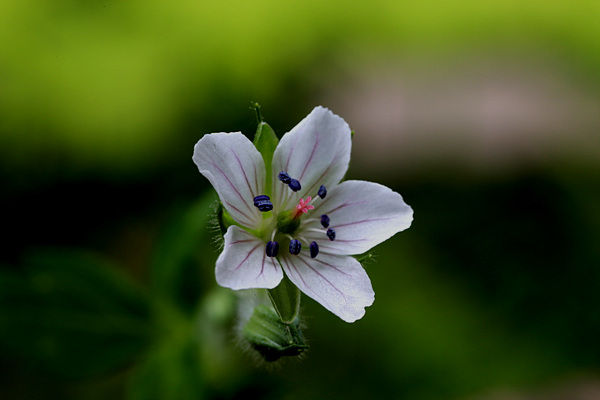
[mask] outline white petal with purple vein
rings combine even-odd
[[[331,227],[336,231],[336,238],[333,242],[328,240],[323,229],[318,221],[309,222],[302,229],[314,228],[323,232],[310,231],[303,234],[309,241],[317,241],[321,252],[336,254],[360,254],[365,252],[399,232],[408,228],[412,222],[413,216],[412,208],[403,201],[401,195],[382,185],[375,183],[363,181],[346,181],[330,190],[325,200],[312,211],[312,215],[319,216],[324,214],[329,215]]]
[[[287,254],[280,259],[286,274],[290,279],[300,290],[346,322],[353,322],[361,318],[365,313],[364,308],[371,305],[374,300],[374,293],[370,280],[365,271],[358,261],[351,257],[320,254],[314,259],[302,253],[297,256]]]
[[[273,174],[275,178],[280,171],[286,171],[291,177],[300,181],[302,188],[299,192],[299,197],[304,198],[309,195],[314,197],[322,184],[327,187],[337,184],[343,177],[349,165],[351,146],[351,132],[347,123],[340,117],[323,107],[316,107],[313,111],[289,132],[283,136],[274,153],[272,165]],[[287,196],[290,192],[289,188],[278,180],[274,178],[273,184],[273,191],[274,203],[285,209],[292,206],[288,204]]]
[[[265,170],[263,158],[252,143],[240,132],[234,133],[214,133],[203,136],[197,143],[194,148],[193,160],[196,164],[201,174],[207,178],[216,190],[222,203],[234,220],[244,226],[251,228],[258,228],[262,220],[261,212],[253,204],[254,197],[264,193],[265,175]]]
[[[259,239],[237,226],[230,226],[226,232],[224,249],[218,258],[216,264],[216,280],[219,285],[236,290],[252,288],[273,288],[277,286],[283,277],[283,273],[275,258],[267,257],[265,253],[265,243]]]

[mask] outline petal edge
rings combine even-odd
[[[232,133],[215,133],[204,135],[196,144],[194,148],[193,160],[202,175],[208,179],[217,192],[224,206],[234,220],[244,226],[252,228],[258,227],[262,219],[261,212],[253,206],[253,198],[259,194],[263,194],[265,181],[265,173],[264,162],[261,155],[251,142],[242,134],[238,132]]]
[[[297,256],[288,256],[280,258],[281,264],[286,274],[295,285],[304,293],[346,322],[352,323],[364,316],[366,308],[374,303],[374,292],[369,278],[362,266],[357,260],[349,256],[319,255],[314,260],[302,254]]]

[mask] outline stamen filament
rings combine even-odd
[[[303,220],[303,224],[307,224],[313,222],[320,221],[320,219],[312,217],[308,218],[306,218]]]
[[[303,228],[302,231],[305,232],[314,232],[319,233],[321,234],[325,232],[323,229],[311,228]]]
[[[312,198],[310,202],[310,204],[312,204],[322,199],[317,195],[318,196],[312,197]]]

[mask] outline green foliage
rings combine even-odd
[[[174,216],[164,228],[156,244],[151,262],[150,273],[151,291],[156,300],[162,301],[189,314],[193,313],[197,309],[202,293],[213,284],[214,280],[213,270],[216,253],[212,245],[213,236],[221,235],[217,228],[214,232],[209,229],[216,221],[216,212],[211,214],[211,209],[217,207],[217,197],[214,191],[210,191],[195,203]]]
[[[207,389],[204,381],[209,378],[218,379],[230,369],[221,338],[226,337],[223,330],[229,325],[233,310],[231,297],[216,293],[204,297],[214,285],[214,256],[209,229],[210,209],[217,197],[211,192],[172,219],[160,236],[151,263],[149,288],[141,287],[112,263],[81,251],[59,250],[37,251],[26,259],[22,270],[0,269],[0,348],[12,356],[26,361],[34,370],[70,379],[88,379],[134,366],[127,392],[129,399],[165,400],[185,398],[202,399]]]
[[[37,366],[65,377],[86,377],[123,367],[134,360],[148,345],[156,332],[150,317],[150,305],[148,296],[142,289],[108,262],[79,252],[51,250],[37,253],[26,260],[26,270],[21,273],[0,270],[0,344],[7,352],[24,357]]]
[[[22,394],[5,388],[13,376],[31,386],[62,383],[54,377],[79,378],[83,394],[95,391],[85,385],[100,376],[120,372],[130,400],[142,399],[267,397],[292,399],[371,398],[443,399],[464,398],[491,388],[538,384],[586,369],[598,370],[600,323],[598,308],[600,250],[599,180],[596,170],[566,172],[562,161],[554,169],[534,172],[552,179],[522,179],[521,174],[465,184],[465,176],[446,182],[446,171],[426,176],[425,183],[405,172],[403,177],[420,181],[397,188],[418,213],[412,229],[377,248],[377,262],[367,266],[378,298],[362,320],[346,326],[305,295],[303,314],[309,315],[312,350],[306,362],[273,372],[244,370],[249,361],[237,359],[230,328],[235,299],[231,291],[215,291],[213,234],[206,229],[213,193],[173,213],[158,238],[147,232],[155,247],[143,272],[148,274],[148,287],[142,287],[112,263],[77,251],[46,251],[0,269],[0,348],[9,371],[0,382],[0,398],[23,399]],[[522,63],[537,62],[554,67],[570,81],[597,97],[600,66],[600,4],[596,1],[463,1],[427,0],[419,2],[378,1],[363,3],[323,0],[294,3],[239,1],[229,3],[133,1],[121,2],[31,0],[0,4],[0,175],[16,188],[35,187],[35,193],[18,192],[13,205],[25,198],[28,205],[14,210],[28,227],[32,208],[61,178],[104,181],[134,177],[142,190],[167,194],[147,199],[151,206],[164,210],[166,200],[198,193],[189,182],[201,182],[189,158],[192,145],[204,132],[254,129],[245,111],[248,99],[259,99],[273,116],[272,126],[286,128],[319,99],[336,99],[332,89],[346,84],[345,76],[389,62],[424,72],[474,63],[495,64],[495,55]],[[93,224],[82,234],[81,243],[114,251],[111,236]],[[269,126],[260,122],[255,139],[264,158],[277,143]],[[28,234],[13,254],[25,254],[48,238]],[[109,222],[127,225],[130,217],[125,210]],[[168,176],[169,184],[157,182],[156,170]],[[58,244],[72,241],[57,228]],[[386,171],[392,181],[395,171]]]
[[[170,400],[189,399],[200,400],[204,398],[205,389],[204,374],[201,367],[198,346],[190,336],[165,340],[157,344],[135,370],[131,383],[128,388],[127,400]]]
[[[3,3],[0,14],[0,62],[4,67],[0,79],[0,107],[3,111],[0,127],[0,155],[23,168],[30,166],[22,157],[31,160],[42,154],[58,159],[65,154],[73,165],[122,173],[151,168],[183,142],[184,134],[175,135],[172,127],[180,125],[192,113],[204,123],[217,113],[224,122],[232,120],[220,107],[233,110],[235,101],[242,108],[250,98],[261,100],[270,110],[290,113],[290,101],[309,91],[315,76],[329,76],[349,67],[365,68],[366,63],[397,57],[408,61],[440,57],[436,62],[447,63],[474,54],[510,49],[517,58],[525,54],[549,54],[573,64],[575,70],[596,79],[600,70],[598,2],[582,0],[575,5],[564,1],[492,1],[488,2],[431,0],[419,2],[373,1],[367,5],[334,0],[279,4],[273,1],[259,2],[244,0],[228,3],[198,2],[112,2],[105,4],[99,1],[58,3],[47,0]]]
[[[395,397],[420,400],[461,398],[490,388],[537,384],[578,368],[595,368],[599,351],[596,339],[600,330],[594,305],[600,282],[596,266],[600,257],[596,239],[598,235],[598,177],[568,179],[568,187],[555,180],[535,177],[457,185],[453,182],[405,185],[406,201],[425,210],[410,231],[377,247],[377,258],[363,255],[378,298],[362,320],[350,325],[343,323],[305,295],[302,314],[309,315],[312,350],[304,363],[286,365],[282,372],[247,371],[249,361],[237,358],[238,348],[232,344],[231,322],[235,311],[233,291],[214,288],[214,250],[208,225],[214,192],[173,213],[158,238],[152,255],[148,289],[141,287],[110,262],[75,251],[42,251],[25,259],[22,270],[7,266],[0,270],[0,347],[2,352],[38,367],[26,378],[37,383],[40,375],[90,379],[126,369],[125,383],[128,399],[235,398],[247,392],[298,399]],[[294,337],[297,320],[272,338],[265,321],[282,324],[275,310],[259,311],[252,323],[239,333],[250,338],[268,359],[305,350]],[[447,210],[468,210],[473,219],[465,215]],[[490,216],[489,209],[500,211]]]

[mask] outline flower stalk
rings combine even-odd
[[[296,321],[299,315],[301,296],[300,291],[285,275],[279,285],[273,289],[269,289],[268,292],[269,296],[276,311],[282,322],[286,324],[291,324]]]

